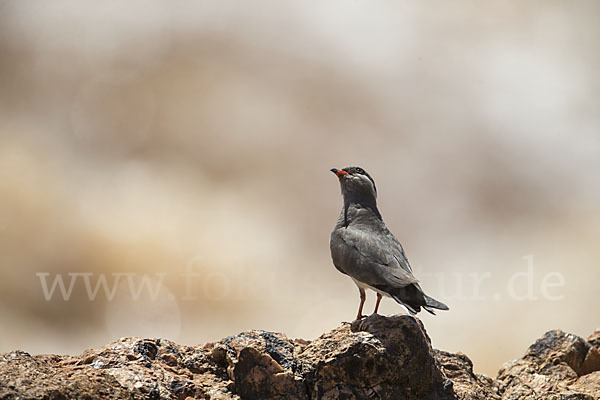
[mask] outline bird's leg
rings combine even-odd
[[[374,314],[377,314],[378,309],[380,304],[381,298],[382,300],[382,295],[379,293],[377,293],[377,299],[375,307]]]
[[[360,296],[361,301],[360,304],[357,316],[357,320],[359,320],[363,318],[364,317],[362,314],[363,306],[365,302],[366,298],[365,290],[361,288],[359,288]]]

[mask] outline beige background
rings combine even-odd
[[[354,283],[333,269],[327,242],[342,203],[338,183],[328,169],[358,164],[368,170],[378,183],[380,211],[403,245],[427,292],[451,306],[451,312],[421,316],[436,348],[469,354],[477,371],[494,375],[503,362],[519,356],[546,330],[558,328],[584,336],[600,326],[597,309],[599,270],[600,72],[598,1],[425,2],[416,0],[399,2],[321,1],[299,2],[79,2],[0,1],[0,351],[22,349],[31,352],[76,353],[125,335],[162,336],[192,345],[255,328],[282,331],[292,337],[312,338],[354,317],[359,299]],[[81,275],[75,279],[70,301],[56,294],[46,302],[38,273],[62,274],[68,284],[68,273],[91,273],[90,282],[127,273],[136,286],[145,275],[164,284],[154,300],[145,291],[135,302],[124,274],[110,302],[102,291],[90,301]],[[396,313],[402,309],[388,299],[383,302],[382,313]],[[545,282],[563,284],[541,290],[546,274],[557,272]],[[527,273],[532,254],[531,283],[517,273]],[[524,299],[530,285],[534,299]],[[186,268],[197,275],[185,279]]]

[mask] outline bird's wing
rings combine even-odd
[[[412,273],[402,249],[391,233],[385,234],[350,227],[337,229],[332,232],[331,250],[334,263],[338,269],[357,280],[373,287],[402,287],[418,282]]]
[[[390,250],[398,262],[400,267],[412,273],[412,269],[403,249],[402,245],[400,243],[390,231],[385,226],[383,230],[383,234],[386,238],[387,243],[388,242]]]

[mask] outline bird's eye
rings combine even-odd
[[[356,172],[362,174],[364,173],[364,170],[362,168],[358,167],[357,169],[356,167]]]

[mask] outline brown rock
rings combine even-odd
[[[587,340],[591,345],[596,347],[599,348],[600,348],[600,329],[598,329],[588,337]]]
[[[524,398],[547,399],[600,399],[599,375],[594,371],[600,370],[600,363],[598,363],[598,348],[580,337],[557,330],[548,332],[531,346],[524,357],[506,364],[500,371],[497,380],[502,399],[520,399]]]
[[[491,399],[598,399],[600,394],[599,331],[586,340],[560,331],[551,331],[531,346],[524,357],[506,365],[500,372],[497,380],[474,373],[472,364],[467,356],[434,350],[421,322],[410,316],[385,317],[374,315],[363,320],[343,325],[313,341],[287,339],[286,335],[262,331],[250,331],[200,346],[181,346],[164,339],[123,338],[100,349],[88,350],[77,356],[31,355],[18,351],[0,355],[0,400],[27,399],[191,399],[299,399]]]
[[[494,385],[494,379],[481,374],[478,375],[473,372],[473,365],[471,360],[465,355],[461,353],[454,354],[438,350],[435,350],[437,359],[438,359],[442,370],[445,375],[453,384],[453,388],[458,398],[474,400],[479,399],[484,399],[495,400],[500,398]]]
[[[428,337],[421,322],[417,319],[409,316],[395,316],[387,318],[376,314],[360,321],[356,321],[351,325],[345,325],[322,336],[309,344],[299,356],[302,361],[302,369],[309,397],[313,399],[335,399],[339,398],[354,399],[450,399],[454,398],[451,386],[439,369]]]

